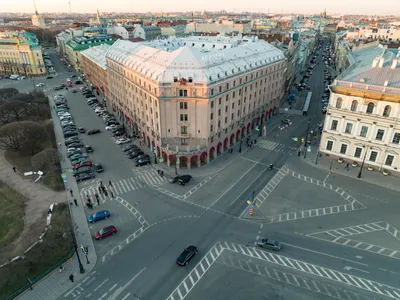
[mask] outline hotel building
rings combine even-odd
[[[331,93],[328,109],[320,144],[320,152],[354,165],[359,166],[363,164],[371,170],[399,175],[400,163],[400,61],[398,49],[393,50],[380,46],[374,46],[351,53],[354,64],[338,77],[330,87]]]
[[[178,162],[180,168],[193,168],[207,163],[238,142],[259,124],[264,129],[265,122],[278,108],[283,100],[285,91],[284,84],[287,62],[282,52],[266,42],[253,37],[242,38],[240,34],[237,38],[201,37],[174,38],[149,42],[136,43],[120,40],[110,47],[106,55],[108,86],[107,99],[121,118],[125,120],[155,153],[162,162],[173,165]]]

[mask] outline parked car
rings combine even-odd
[[[111,225],[111,226],[104,227],[104,228],[100,230],[95,233],[95,239],[97,240],[113,235],[117,233],[117,230],[115,226]]]
[[[82,160],[81,162],[72,166],[73,169],[79,169],[83,167],[92,167],[92,161],[90,160]]]
[[[129,151],[133,149],[139,149],[139,147],[133,144],[129,144],[131,145],[127,145],[122,148],[123,151],[125,152]]]
[[[283,119],[281,122],[284,124],[291,125],[292,124],[291,120],[286,118],[287,119]]]
[[[129,159],[133,159],[139,156],[140,155],[144,154],[144,152],[140,150],[138,151],[136,151],[128,152],[128,155],[127,155]]]
[[[86,132],[85,128],[81,127],[79,127],[79,132],[81,133],[85,133]]]
[[[74,166],[79,165],[80,163],[88,160],[87,157],[80,157],[74,160],[71,160],[71,165]]]
[[[90,135],[96,134],[102,132],[98,129],[92,129],[88,131],[87,134]]]
[[[181,266],[184,266],[188,264],[190,260],[194,257],[194,255],[198,253],[198,251],[197,247],[196,247],[192,245],[189,246],[183,250],[183,251],[178,257],[176,260],[176,263]]]
[[[84,145],[82,143],[78,142],[71,142],[73,143],[68,143],[66,146],[69,148],[80,148]]]
[[[139,160],[147,158],[150,160],[150,156],[147,154],[142,154],[137,157],[135,159],[136,162]]]
[[[111,130],[117,128],[117,125],[113,124],[109,125],[111,126],[107,126],[106,125],[105,130]]]
[[[138,159],[140,160],[136,161],[136,167],[141,166],[148,164],[151,164],[150,158],[144,158],[142,159]]]
[[[104,169],[101,163],[96,163],[95,165],[95,169],[97,173],[103,172],[104,170]]]
[[[95,174],[93,173],[85,173],[81,174],[75,177],[76,178],[76,182],[80,182],[86,180],[95,178]]]
[[[66,138],[78,135],[78,133],[74,131],[67,131],[69,132],[64,132],[64,138]]]
[[[131,139],[129,138],[121,138],[120,140],[119,138],[116,142],[116,144],[121,145],[121,144],[125,144],[131,142]]]
[[[88,145],[87,146],[86,144],[85,149],[87,153],[92,153],[93,151],[93,150],[92,146]]]
[[[94,223],[101,220],[106,219],[109,217],[110,217],[110,212],[107,210],[100,210],[102,211],[98,211],[92,215],[91,214],[88,218],[88,222],[90,223]]]
[[[74,170],[72,175],[75,176],[85,173],[92,173],[92,168],[88,166],[80,168]]]
[[[86,159],[88,157],[87,154],[83,153],[84,154],[75,154],[69,157],[69,158],[71,161],[81,159],[79,158],[84,158]]]
[[[36,83],[36,87],[43,87],[45,84],[41,82],[37,84]]]
[[[264,238],[257,242],[257,244],[258,246],[266,249],[271,249],[275,251],[279,251],[281,248],[281,244],[277,241],[265,238]]]
[[[173,179],[172,183],[178,183],[180,185],[186,185],[192,178],[192,176],[188,175],[179,175],[181,176],[177,176]]]
[[[80,80],[76,80],[75,83],[75,84],[80,85],[78,84],[82,84],[84,83]]]

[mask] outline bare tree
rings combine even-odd
[[[0,89],[0,100],[5,101],[3,100],[7,100],[14,96],[18,94],[18,90],[14,88],[4,88]]]
[[[4,114],[8,114],[8,119],[10,119],[13,121],[21,121],[28,111],[28,104],[22,101],[16,100],[12,100],[14,101],[8,101],[2,105],[1,105],[0,109]]]
[[[13,123],[7,124],[1,127],[0,128],[0,148],[4,150],[8,150],[17,151],[21,148],[22,141],[21,136],[21,124],[18,122]]]
[[[38,123],[30,121],[23,121],[21,122],[15,122],[5,125],[0,128],[0,148],[6,150],[21,151],[28,154],[33,155],[41,150],[44,143],[48,141],[49,138],[47,133],[43,126]]]
[[[47,148],[33,156],[31,160],[33,166],[35,170],[39,170],[47,172],[52,172],[56,169],[58,168],[59,157],[58,156],[57,150],[53,148]]]

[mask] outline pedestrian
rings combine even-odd
[[[113,186],[110,179],[109,181],[109,186],[112,187]]]
[[[346,165],[346,169],[348,172],[349,168],[349,163],[347,163]]]
[[[98,194],[95,194],[96,199],[98,207],[100,204],[99,198]]]
[[[89,207],[92,211],[93,209],[93,204],[91,203],[89,203]]]
[[[257,139],[255,139],[254,144],[258,143],[257,142]]]
[[[110,189],[110,194],[111,198],[114,198],[114,195],[112,191]]]
[[[102,181],[99,182],[101,188],[102,186],[103,188],[103,184]]]
[[[73,200],[76,206],[78,206],[78,204],[77,199],[73,198],[75,199]]]
[[[14,165],[13,170],[15,173],[16,171],[16,167]]]
[[[301,151],[298,151],[298,157],[302,156],[301,155]]]
[[[98,189],[100,194],[102,194],[102,188],[100,186]]]
[[[64,268],[61,264],[59,267],[59,272],[61,273],[64,269]]]
[[[142,145],[142,141],[140,139],[139,143],[140,141],[140,147]]]
[[[74,278],[73,274],[70,274],[69,277],[70,281],[73,282],[74,282]]]
[[[73,196],[73,192],[71,188],[70,191],[71,196]]]
[[[104,192],[105,196],[108,196],[108,193],[106,189],[104,189]]]
[[[86,205],[88,209],[90,209],[90,205],[87,201]]]

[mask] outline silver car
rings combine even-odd
[[[264,238],[257,242],[258,246],[263,248],[275,250],[273,251],[279,251],[281,248],[281,244],[277,241],[265,238]]]

